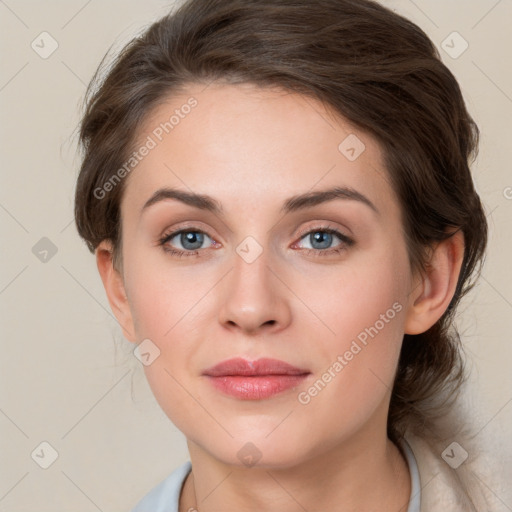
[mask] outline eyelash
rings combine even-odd
[[[304,230],[298,234],[300,242],[304,237],[313,233],[321,232],[337,236],[342,241],[339,245],[331,249],[301,249],[309,255],[324,257],[342,253],[355,243],[354,240],[335,229],[329,226],[320,226],[316,228]],[[171,239],[180,234],[185,233],[200,233],[209,237],[208,233],[199,229],[187,228],[165,233],[158,241],[158,245],[167,253],[173,256],[184,257],[197,256],[200,250],[190,251],[184,251],[171,248],[166,245]]]

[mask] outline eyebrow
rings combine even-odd
[[[282,208],[282,212],[287,213],[315,206],[319,204],[337,199],[354,200],[364,204],[373,210],[377,214],[381,214],[380,213],[376,206],[365,196],[353,188],[347,187],[335,187],[322,191],[310,192],[294,196],[285,201]]]
[[[321,191],[309,192],[291,197],[284,202],[280,212],[285,213],[289,213],[309,208],[332,200],[339,199],[358,201],[372,209],[378,216],[380,213],[376,206],[365,196],[353,188],[347,187],[336,187]],[[170,199],[176,200],[201,210],[209,211],[215,214],[222,215],[223,210],[221,203],[212,197],[207,195],[189,192],[172,188],[161,188],[156,191],[146,202],[142,208],[141,214],[151,206],[159,202]]]

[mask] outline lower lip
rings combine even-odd
[[[227,394],[240,399],[249,400],[258,400],[265,399],[301,384],[309,374],[304,374],[300,375],[275,375],[253,376],[221,376],[217,377],[207,376],[214,387]]]

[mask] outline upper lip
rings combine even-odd
[[[301,375],[311,373],[307,370],[298,368],[280,360],[268,358],[263,358],[253,361],[249,361],[242,358],[238,357],[227,360],[221,362],[204,371],[202,374],[215,377],[222,376],[253,376],[276,375]]]

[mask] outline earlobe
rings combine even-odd
[[[463,233],[459,230],[450,237],[438,243],[433,250],[427,269],[416,284],[411,293],[405,324],[405,334],[419,334],[426,331],[439,320],[448,307],[455,293],[464,255],[464,240]]]
[[[123,334],[128,341],[136,342],[132,316],[122,276],[120,272],[114,267],[112,245],[110,241],[104,240],[98,246],[95,252],[97,265],[106,293],[111,308],[118,322],[122,329]]]

